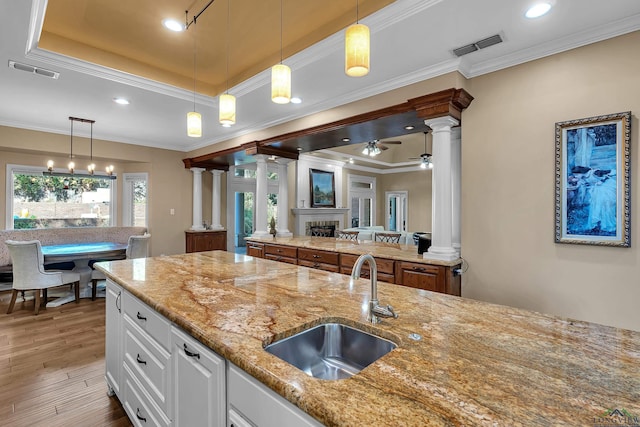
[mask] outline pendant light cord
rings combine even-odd
[[[283,37],[283,5],[282,7],[283,0],[280,0],[280,51],[280,62],[282,65],[283,55],[283,41],[282,43]]]
[[[356,5],[356,24],[360,23],[359,22],[359,1],[357,0]]]
[[[193,22],[194,26],[194,33],[193,31],[194,39],[194,49],[193,53],[194,61],[193,59],[194,69],[194,73],[193,94],[193,109],[194,113],[196,111],[195,107],[196,101],[196,58],[197,47],[196,44],[197,38],[197,34],[195,30],[195,26],[197,23],[197,17],[194,16]]]
[[[70,161],[73,161],[73,120],[71,120],[71,124],[70,141]]]
[[[230,35],[230,0],[228,0],[227,3],[227,26],[226,30],[227,34],[226,45],[226,92],[228,95],[229,87],[229,57]]]

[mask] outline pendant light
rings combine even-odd
[[[93,123],[96,121],[90,121],[90,162],[88,166],[87,165],[87,169],[90,175],[93,175],[96,167],[94,163],[93,162],[92,152],[93,138],[92,136],[93,132]]]
[[[73,125],[74,119],[73,117],[69,117],[70,122],[71,120],[70,139],[70,161],[68,164],[68,168],[71,174],[74,174],[75,164],[73,160]]]
[[[345,73],[350,76],[357,77],[364,76],[369,73],[370,63],[370,32],[368,26],[358,23],[359,5],[357,0],[356,3],[356,23],[348,27],[345,34]]]
[[[424,133],[424,152],[425,153],[421,154],[421,159],[420,168],[425,169],[433,169],[433,165],[432,156],[431,154],[427,152],[427,136],[428,132],[426,131],[422,133]]]
[[[193,101],[193,111],[187,113],[187,135],[190,137],[202,137],[202,123],[201,114],[195,111],[196,85],[196,37],[195,26],[193,35],[194,39],[194,78]],[[193,24],[196,25],[196,17],[194,17]]]
[[[228,69],[229,65],[229,49],[230,31],[229,27],[230,15],[230,1],[228,0],[227,3],[227,37],[226,46],[227,50],[226,55],[226,85],[227,89],[226,92],[219,97],[219,121],[222,126],[229,127],[236,123],[236,97],[228,93],[229,83],[228,79],[229,73]]]
[[[291,68],[282,63],[282,51],[283,15],[282,0],[280,0],[280,63],[272,67],[272,82],[271,91],[272,93],[271,98],[274,103],[283,104],[289,103],[291,99]]]

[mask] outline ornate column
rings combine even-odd
[[[268,191],[267,170],[266,160],[268,156],[259,154],[254,156],[256,160],[256,193],[254,198],[255,224],[255,229],[252,235],[254,237],[264,237],[269,235],[268,231],[267,216],[267,195]]]
[[[424,258],[450,261],[458,258],[460,254],[453,248],[452,239],[453,230],[452,197],[452,151],[451,128],[460,122],[451,116],[446,116],[424,121],[433,131],[433,154],[434,162],[432,188],[432,244],[428,251],[423,254]]]
[[[451,162],[452,196],[452,245],[459,255],[460,254],[461,248],[461,128],[457,127],[451,130],[451,144],[452,148],[451,155],[452,155]]]
[[[193,222],[191,228],[193,230],[203,230],[204,228],[202,224],[202,172],[206,170],[203,168],[193,167],[189,169],[193,172]]]
[[[292,160],[293,159],[281,158],[277,158],[278,170],[278,180],[279,186],[277,204],[277,223],[276,230],[277,232],[276,237],[292,237],[293,233],[289,231],[288,226],[289,205],[288,198],[288,167]]]
[[[211,172],[213,176],[212,191],[212,212],[211,229],[216,230],[223,230],[224,228],[220,222],[221,213],[220,192],[220,178],[223,172],[225,171],[213,169]]]

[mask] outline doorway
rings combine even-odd
[[[385,212],[385,223],[388,230],[398,232],[402,232],[407,230],[407,207],[408,191],[392,191],[390,192],[385,192],[386,207]]]

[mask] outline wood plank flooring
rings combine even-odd
[[[11,292],[0,292],[0,425],[5,427],[34,426],[59,427],[126,426],[131,425],[117,397],[108,397],[104,376],[105,334],[105,300],[81,299],[79,304],[71,303],[55,308],[42,309],[36,317],[33,313],[33,299],[23,302],[19,296],[12,314],[6,315]]]

